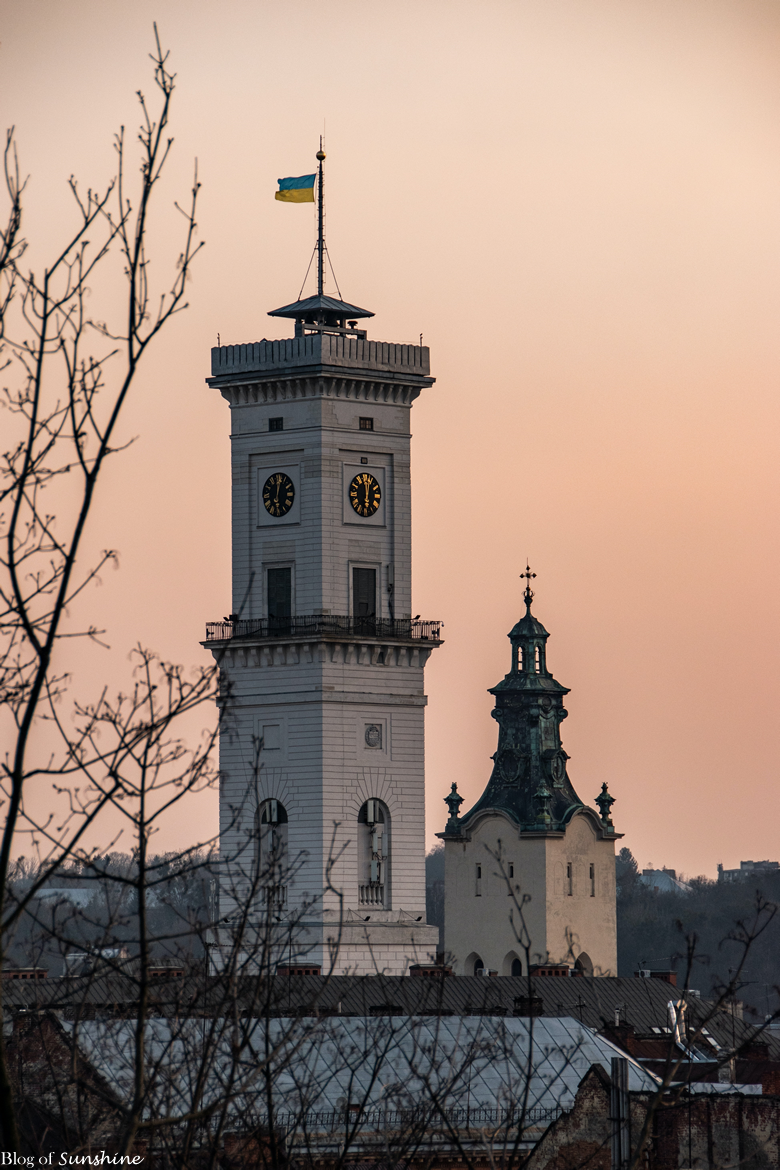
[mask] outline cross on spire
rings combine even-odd
[[[526,580],[526,584],[523,596],[525,601],[526,606],[529,610],[534,596],[534,593],[530,586],[531,580],[536,578],[536,574],[530,571],[530,565],[527,563],[525,572],[520,574],[520,580]]]

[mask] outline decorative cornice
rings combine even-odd
[[[202,642],[203,647],[211,651],[219,665],[232,670],[265,668],[319,663],[387,667],[423,667],[437,643],[405,645],[397,642],[365,641],[346,637],[324,640],[280,640],[272,642]]]
[[[317,374],[310,376],[280,376],[261,380],[257,379],[237,380],[226,384],[218,383],[218,387],[223,398],[234,407],[307,399],[330,398],[411,406],[425,386],[430,384],[431,380],[416,385],[399,381],[353,377],[342,375]]]

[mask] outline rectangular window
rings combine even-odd
[[[281,416],[276,418],[269,418],[269,432],[279,431],[283,431],[283,426],[284,420]]]
[[[573,882],[572,863],[567,863],[566,871],[567,887],[567,896],[573,896]]]
[[[595,881],[595,865],[591,863],[589,868],[590,886],[590,896],[594,898],[596,894]]]
[[[376,569],[353,568],[353,616],[356,621],[357,632],[368,633],[375,629],[376,613]]]
[[[292,571],[290,567],[269,568],[267,572],[267,605],[269,628],[269,633],[289,633],[291,627],[292,591],[291,587]]]
[[[359,430],[373,431],[374,427],[374,422],[373,417],[359,417]]]
[[[476,881],[475,896],[481,896],[481,888],[482,870],[482,866],[478,864],[476,867]]]

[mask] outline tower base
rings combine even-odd
[[[280,921],[267,931],[259,924],[244,930],[240,945],[235,942],[234,928],[229,920],[213,933],[208,948],[210,974],[219,974],[235,961],[239,973],[249,975],[316,968],[323,974],[367,976],[379,974],[401,976],[408,974],[411,965],[434,961],[439,945],[439,928],[418,920],[404,911],[374,910],[369,916],[347,909],[343,920],[299,920],[291,927]]]

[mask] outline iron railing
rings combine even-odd
[[[394,619],[331,615],[297,615],[292,617],[251,619],[206,623],[206,641],[225,641],[233,639],[317,638],[322,637],[331,638],[352,637],[406,641],[419,641],[440,642],[442,622],[413,619]]]

